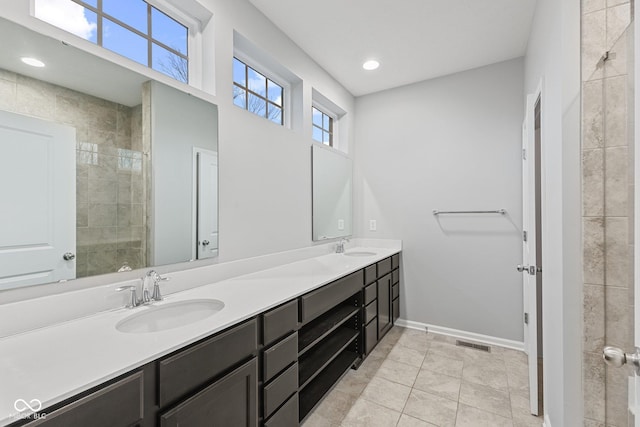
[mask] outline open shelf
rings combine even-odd
[[[313,321],[300,330],[298,334],[298,342],[299,356],[301,356],[316,344],[342,325],[360,310],[360,308],[347,305],[341,305],[332,309],[317,319]]]
[[[327,367],[300,392],[299,396],[300,400],[299,415],[300,420],[303,420],[307,415],[319,402],[322,398],[336,383],[342,376],[353,364],[358,357],[356,353],[346,350],[338,355]]]
[[[299,380],[300,390],[304,389],[320,372],[350,344],[358,337],[359,331],[344,327],[338,329],[324,340],[322,345],[307,353],[303,357],[299,358]]]

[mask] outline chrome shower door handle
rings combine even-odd
[[[603,359],[607,365],[615,367],[621,367],[626,364],[632,365],[634,368],[637,374],[640,374],[640,348],[636,348],[634,353],[625,353],[622,349],[615,347],[608,346],[603,348]]]

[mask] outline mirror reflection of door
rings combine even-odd
[[[75,278],[76,226],[76,204],[75,131],[72,127],[0,110],[0,179],[2,183],[0,217],[0,290],[36,284]]]
[[[197,188],[196,208],[197,216],[197,229],[196,233],[197,259],[209,258],[217,255],[218,251],[218,219],[217,196],[217,178],[218,162],[217,153],[213,151],[201,149],[195,149],[196,160]]]

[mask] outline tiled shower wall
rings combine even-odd
[[[604,345],[617,346],[629,352],[633,347],[633,97],[633,41],[632,4],[627,0],[582,0],[582,81],[583,119],[582,140],[583,258],[584,269],[583,304],[584,309],[583,346],[583,384],[585,427],[598,426],[624,427],[628,426],[627,394],[627,379],[630,374],[629,368],[612,368],[605,366],[601,356]]]
[[[73,126],[76,130],[76,185],[77,277],[115,272],[125,264],[135,269],[146,266],[146,243],[145,184],[143,172],[144,157],[142,147],[142,106],[128,107],[28,77],[0,69],[0,110],[23,114]]]

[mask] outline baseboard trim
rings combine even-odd
[[[457,338],[466,339],[485,344],[495,345],[521,351],[524,351],[524,343],[516,341],[469,332],[455,329],[449,328],[402,319],[398,319],[395,323],[399,326],[411,329],[422,330],[428,329],[431,332],[449,336]],[[550,425],[545,426],[550,427]]]

